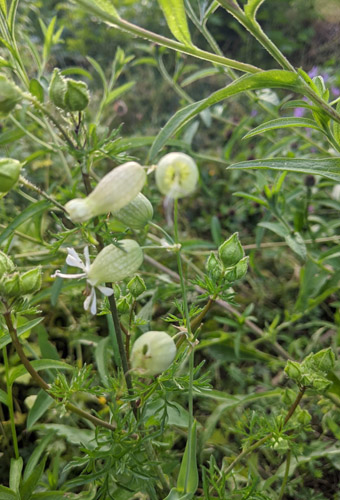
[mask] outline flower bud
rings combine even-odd
[[[127,162],[111,171],[100,180],[95,189],[91,192],[89,196],[83,199],[74,199],[68,202],[65,207],[71,218],[74,222],[83,222],[95,216],[112,212],[116,212],[133,200],[141,190],[146,180],[146,174],[144,169],[136,162]]]
[[[284,370],[287,375],[292,379],[296,381],[300,381],[301,377],[301,372],[300,365],[299,363],[294,361],[288,360],[286,364],[286,366]]]
[[[176,355],[176,346],[173,340],[166,332],[160,331],[150,331],[143,334],[134,342],[131,353],[131,365],[132,369],[138,372],[142,376],[152,376],[160,373],[166,370],[172,363]]]
[[[67,85],[66,80],[61,74],[59,69],[55,68],[53,72],[49,88],[49,96],[54,105],[60,108],[65,109],[65,97]]]
[[[310,414],[307,410],[303,409],[304,410],[300,410],[297,416],[297,421],[301,424],[305,426],[309,424],[312,418]]]
[[[117,301],[117,309],[120,314],[126,314],[128,313],[130,309],[130,305],[126,297],[123,297]]]
[[[20,285],[20,290],[23,295],[33,293],[38,291],[41,287],[41,271],[40,267],[27,271],[27,272],[21,275],[19,279]]]
[[[21,295],[20,285],[19,274],[18,272],[15,273],[7,276],[8,275],[3,276],[0,286],[0,293],[4,296],[8,298],[17,297]]]
[[[161,193],[171,198],[179,198],[184,197],[192,193],[196,187],[199,175],[197,165],[191,157],[183,153],[175,152],[166,155],[159,161],[155,173],[157,186]]]
[[[206,264],[206,268],[209,274],[216,280],[220,279],[222,277],[223,271],[222,267],[220,262],[215,255],[214,252],[211,252],[207,260]]]
[[[127,287],[129,291],[134,298],[138,298],[145,290],[146,292],[146,286],[144,281],[138,274],[131,279],[127,285]]]
[[[120,209],[119,211],[112,214],[114,217],[128,226],[133,229],[143,229],[148,222],[152,219],[153,215],[153,209],[152,205],[148,199],[140,192],[134,199]]]
[[[19,161],[11,158],[0,158],[0,192],[8,192],[17,182],[20,176],[21,164]]]
[[[238,233],[235,233],[219,247],[218,252],[220,258],[224,267],[227,268],[232,267],[237,265],[244,256],[244,251],[238,237]]]
[[[314,354],[312,354],[312,358],[315,368],[322,371],[327,372],[328,372],[334,368],[335,361],[335,357],[334,353],[331,348],[326,348]]]
[[[111,244],[101,250],[94,261],[91,265],[88,274],[88,279],[93,286],[101,283],[110,282],[115,282],[120,281],[135,273],[141,265],[143,261],[143,251],[137,242],[133,240],[127,239],[119,241],[119,248]]]
[[[66,79],[66,84],[67,86],[65,96],[65,110],[73,112],[80,111],[84,110],[87,106],[89,102],[89,93],[88,88],[85,82],[78,81],[70,79]]]
[[[14,109],[16,105],[21,99],[21,95],[19,90],[14,83],[8,80],[4,75],[0,75],[0,116],[1,118],[5,117]]]
[[[248,269],[248,265],[249,257],[246,256],[238,262],[235,269],[236,271],[236,280],[239,280],[243,278],[246,274]]]
[[[15,267],[12,261],[4,252],[0,251],[0,279],[5,273],[9,273],[13,272]]]

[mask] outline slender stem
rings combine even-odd
[[[266,338],[266,333],[259,327],[255,323],[248,319],[247,318],[244,322],[245,325],[259,337],[268,342],[272,345],[274,351],[278,354],[285,360],[292,359],[292,356],[276,341],[272,342]],[[165,266],[149,256],[145,255],[143,259],[153,266],[172,277],[172,278],[178,282],[180,281],[180,276],[174,271]],[[223,308],[236,317],[240,318],[242,315],[238,310],[223,300],[221,299],[216,299],[216,304]],[[200,293],[204,293],[207,291],[195,284],[194,288]]]
[[[187,45],[157,34],[147,30],[106,12],[96,6],[94,2],[86,0],[75,0],[80,4],[106,22],[114,27],[122,30],[157,44],[177,51],[183,53],[224,66],[233,68],[240,71],[248,73],[256,73],[262,70],[261,69],[249,64],[244,63],[234,60],[202,50],[192,45]]]
[[[12,387],[9,381],[9,366],[6,346],[2,349],[5,368],[5,373],[7,389],[7,400],[9,411],[11,426],[12,439],[13,443],[14,451],[16,459],[20,458],[19,457],[19,453],[17,436],[16,431],[14,411],[13,404],[13,400]]]
[[[226,476],[231,472],[237,463],[239,463],[242,458],[258,448],[273,436],[273,432],[272,432],[262,438],[246,449],[241,452],[227,468],[224,472]],[[283,427],[286,425],[294,413],[302,398],[305,392],[306,388],[304,385],[300,390],[295,400],[292,405],[289,409],[283,423]]]
[[[67,213],[67,212],[63,205],[62,205],[43,190],[37,186],[36,186],[27,179],[21,175],[20,174],[19,180],[22,184],[35,192],[39,193],[39,194],[59,208],[64,212]]]
[[[214,298],[209,297],[209,298],[206,304],[202,310],[191,322],[191,328],[193,332],[198,328],[201,323],[203,319],[211,308],[215,300]]]
[[[287,453],[285,471],[284,476],[280,491],[279,495],[278,500],[282,500],[285,490],[289,475],[289,472],[291,460],[291,450],[289,449]]]
[[[188,399],[188,411],[189,415],[188,428],[188,461],[185,480],[184,492],[186,492],[191,468],[191,457],[192,455],[191,450],[193,445],[192,440],[193,412],[193,383],[194,361],[194,350],[192,346],[189,355],[189,376]],[[186,290],[186,286],[183,271],[180,246],[176,253],[178,270],[179,274],[182,295],[185,323],[188,335],[189,341],[193,341],[193,336],[191,330],[189,311]],[[175,243],[179,246],[178,225],[178,199],[175,199],[174,204],[174,235]]]
[[[50,393],[50,387],[34,368],[26,357],[17,335],[17,332],[13,324],[10,311],[6,310],[3,314],[12,340],[21,361],[24,366],[35,382],[52,397],[59,402],[59,399]],[[116,427],[103,420],[102,420],[83,410],[70,403],[65,404],[66,409],[72,412],[77,414],[81,417],[92,422],[94,425],[106,428],[113,431],[116,430]]]

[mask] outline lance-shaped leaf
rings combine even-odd
[[[157,136],[151,148],[149,156],[150,161],[153,161],[155,157],[160,150],[167,142],[169,138],[185,124],[204,110],[213,105],[234,95],[250,90],[257,90],[267,88],[281,88],[297,92],[303,92],[304,86],[301,82],[300,77],[295,73],[289,71],[279,70],[271,70],[249,75],[245,75],[241,77],[227,86],[215,92],[205,99],[189,105],[175,113],[163,128]]]
[[[242,139],[253,137],[254,136],[271,130],[283,128],[292,128],[297,127],[312,128],[322,132],[324,131],[312,120],[306,118],[288,117],[283,117],[266,122],[248,132]]]
[[[187,45],[192,45],[190,34],[188,27],[184,5],[183,0],[157,0],[163,11],[169,28],[172,33],[177,40]]]
[[[233,169],[265,169],[295,172],[308,175],[319,175],[335,181],[340,182],[340,158],[313,159],[289,158],[277,158],[273,159],[254,160],[237,163],[226,168]]]
[[[198,472],[197,468],[196,447],[196,431],[197,423],[195,420],[190,431],[190,440],[188,439],[182,460],[178,477],[177,482],[177,489],[179,492],[190,493],[195,493],[197,489],[198,485]]]

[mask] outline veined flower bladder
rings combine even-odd
[[[167,197],[176,199],[184,197],[192,193],[196,188],[199,176],[197,165],[191,157],[186,154],[179,152],[173,152],[162,157],[157,166],[155,174],[157,186],[161,193],[167,196]]]
[[[86,278],[90,291],[84,302],[84,309],[95,315],[97,311],[96,296],[96,287],[104,296],[110,296],[114,293],[112,289],[102,284],[106,282],[117,282],[135,273],[142,263],[143,259],[143,252],[138,243],[133,240],[126,239],[119,242],[119,248],[111,244],[102,249],[91,265],[88,247],[84,248],[84,262],[79,256],[77,252],[72,248],[68,248],[68,255],[65,262],[70,266],[76,267],[82,270],[82,273],[72,274],[64,274],[58,270],[51,276],[69,279],[79,279]]]
[[[88,220],[93,217],[110,212],[117,212],[135,198],[144,186],[146,179],[146,174],[144,168],[136,162],[128,162],[115,168],[101,179],[93,191],[85,198],[77,198],[69,201],[65,207],[71,219],[75,222],[83,222]]]

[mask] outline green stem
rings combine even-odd
[[[57,201],[40,188],[32,183],[27,179],[21,175],[20,174],[19,180],[22,184],[33,191],[38,193],[43,197],[48,200],[64,212],[67,213],[67,212],[63,205],[62,205]]]
[[[5,368],[5,374],[7,389],[7,400],[9,411],[11,425],[11,429],[15,458],[18,459],[19,455],[18,443],[16,431],[13,403],[12,387],[9,381],[9,366],[7,352],[7,348],[5,347],[2,349]]]
[[[241,452],[227,468],[223,473],[227,476],[234,468],[244,457],[258,448],[273,436],[273,432],[272,432],[262,438],[246,449]],[[302,386],[295,400],[289,409],[282,426],[283,427],[286,425],[294,413],[302,398],[306,390],[306,386]]]
[[[192,445],[193,447],[192,438],[193,414],[193,384],[194,362],[194,351],[193,346],[190,348],[189,359],[189,376],[188,399],[188,411],[189,415],[188,428],[188,461],[186,473],[184,493],[186,492],[191,468]],[[184,275],[181,258],[181,252],[180,247],[176,253],[178,270],[182,295],[184,313],[185,323],[188,335],[188,339],[192,342],[194,339],[191,330],[190,320]],[[175,199],[174,204],[174,235],[175,243],[179,246],[178,225],[178,199]]]
[[[14,346],[21,361],[24,366],[35,382],[45,391],[53,398],[59,402],[59,399],[50,393],[50,387],[34,368],[26,357],[17,335],[17,332],[13,324],[10,311],[6,310],[3,314]],[[70,411],[77,414],[81,417],[93,423],[94,425],[106,428],[110,430],[115,431],[116,427],[112,425],[107,422],[102,420],[70,403],[66,403],[65,408]]]
[[[157,34],[147,30],[106,12],[96,6],[94,2],[87,0],[75,0],[80,4],[106,22],[114,27],[162,46],[214,63],[233,68],[240,71],[248,73],[256,73],[262,70],[261,69],[249,64],[244,63],[234,60],[202,50],[192,45],[187,45]]]
[[[288,450],[286,460],[285,472],[279,495],[278,500],[282,500],[285,490],[289,475],[290,464],[291,460],[291,450]]]

